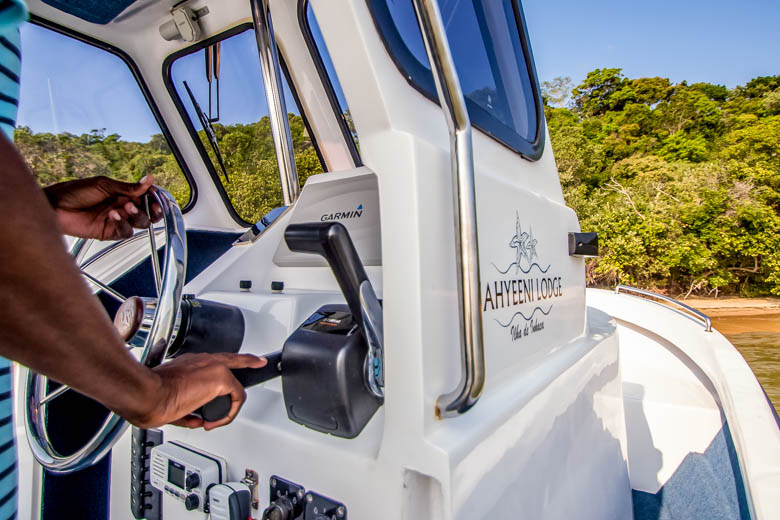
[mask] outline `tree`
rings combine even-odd
[[[619,69],[596,69],[573,91],[574,101],[571,107],[546,106],[547,120],[566,201],[579,214],[582,229],[599,232],[602,257],[587,261],[588,283],[607,287],[623,281],[685,296],[695,293],[711,294],[780,295],[780,93],[780,76],[758,78],[733,90],[707,83],[672,83],[666,78],[626,78]]]
[[[542,84],[542,93],[543,99],[546,105],[558,107],[565,107],[571,96],[573,88],[571,76],[562,77],[558,76],[551,81],[544,81]]]
[[[575,108],[586,116],[602,115],[608,110],[620,109],[631,96],[625,88],[629,82],[622,74],[621,69],[617,68],[608,68],[604,69],[597,69],[589,73],[584,81],[573,90]]]

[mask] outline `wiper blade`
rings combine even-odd
[[[210,121],[201,108],[186,81],[183,82],[183,83],[190,99],[197,114],[201,126],[205,132],[213,150],[219,165],[227,182],[229,179],[217,139]]]

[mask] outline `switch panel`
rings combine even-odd
[[[310,491],[306,493],[305,500],[304,520],[347,520],[347,509],[345,505],[339,502],[319,494]]]
[[[161,430],[149,430],[133,427],[132,431],[131,478],[131,511],[136,520],[162,520],[162,496],[160,491],[152,487],[149,478],[151,449],[155,446],[162,444],[163,435]]]

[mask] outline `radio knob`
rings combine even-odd
[[[200,485],[200,476],[196,473],[189,473],[186,477],[185,484],[186,490],[189,491],[196,488]]]
[[[185,499],[184,504],[186,509],[189,511],[195,510],[199,507],[200,503],[199,497],[195,494],[189,494]]]

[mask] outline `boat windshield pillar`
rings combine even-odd
[[[265,93],[269,109],[270,126],[278,163],[284,206],[290,206],[299,198],[300,188],[294,155],[294,152],[283,88],[280,64],[271,16],[267,0],[250,0],[251,4],[259,55],[260,59]]]
[[[470,409],[480,397],[485,383],[485,368],[482,315],[480,305],[480,283],[474,169],[472,146],[471,124],[437,0],[413,0],[440,102],[449,129],[454,205],[454,219],[457,262],[457,282],[459,313],[459,323],[462,369],[460,382],[454,390],[437,398],[436,405],[436,416],[442,418],[456,416]]]

